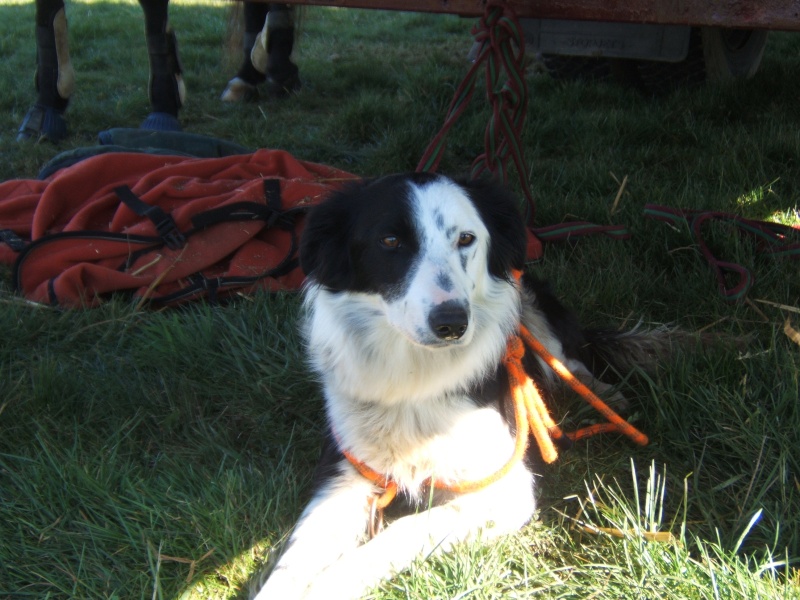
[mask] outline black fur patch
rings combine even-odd
[[[444,216],[438,210],[434,212],[435,225],[439,231],[444,230],[445,226]]]
[[[582,327],[574,313],[564,306],[556,296],[548,283],[527,274],[522,279],[523,286],[535,295],[535,305],[541,310],[546,319],[548,324],[562,344],[564,355],[570,358],[583,361],[588,365],[591,363],[585,361],[587,341]]]
[[[492,181],[482,179],[474,180],[458,181],[472,201],[490,234],[491,240],[489,255],[489,271],[495,278],[508,279],[510,270],[515,269],[520,270],[524,267],[526,248],[526,232],[516,202],[508,190]]]
[[[446,272],[441,272],[437,274],[436,283],[443,291],[448,292],[452,291],[453,287],[453,283],[451,278]]]
[[[329,290],[377,293],[390,300],[402,295],[419,252],[420,243],[413,223],[409,182],[422,185],[434,180],[439,176],[425,173],[390,175],[380,179],[360,182],[335,193],[311,211],[301,241],[300,254],[301,266],[306,274],[313,277]],[[394,236],[399,242],[396,248],[387,248],[380,243],[386,236]]]

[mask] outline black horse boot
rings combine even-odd
[[[67,22],[63,2],[59,0],[53,2],[37,1],[37,24],[36,28],[37,64],[35,79],[37,99],[24,118],[17,135],[17,141],[46,139],[56,143],[67,135],[67,126],[64,114],[74,87],[75,75],[69,56]]]

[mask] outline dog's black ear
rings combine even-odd
[[[524,266],[527,243],[526,233],[523,218],[518,209],[517,201],[505,186],[487,179],[458,181],[466,191],[478,211],[490,234],[489,271],[495,277],[508,279],[512,270],[522,270]]]
[[[352,211],[347,210],[347,198],[354,188],[360,188],[361,184],[354,184],[334,193],[310,210],[301,238],[299,251],[301,267],[306,275],[331,290],[342,290],[348,288],[353,278],[353,270],[350,258],[349,245]]]

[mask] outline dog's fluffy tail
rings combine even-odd
[[[624,377],[631,373],[638,371],[653,373],[659,363],[663,363],[682,342],[683,335],[676,329],[665,326],[649,329],[640,324],[627,331],[617,331],[597,329],[584,330],[585,344],[581,351],[581,359],[598,379],[606,381]]]

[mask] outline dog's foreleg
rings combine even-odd
[[[517,531],[531,519],[534,511],[532,476],[522,463],[502,479],[476,492],[456,496],[446,503],[397,520],[369,542],[351,551],[315,577],[303,600],[353,600],[361,597],[377,584],[410,566],[417,557],[424,558],[433,553],[450,549],[453,544],[475,537],[486,540]]]
[[[334,563],[344,554],[362,543],[366,536],[368,513],[368,502],[374,488],[370,482],[359,475],[348,465],[344,465],[341,472],[318,491],[304,511],[289,540],[287,546],[255,600],[298,600],[304,597],[306,589],[325,568]]]

